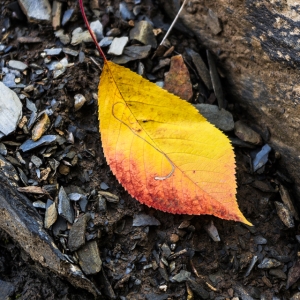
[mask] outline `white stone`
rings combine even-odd
[[[9,134],[14,131],[22,116],[22,104],[18,97],[16,93],[7,87],[0,81],[0,138]]]
[[[98,19],[97,21],[91,22],[90,26],[92,30],[96,36],[96,37],[98,41],[102,39],[104,37],[103,34],[103,27],[100,21]]]
[[[81,43],[82,42],[91,42],[93,41],[91,36],[89,32],[87,31],[83,31],[82,28],[78,27],[72,33],[72,37],[71,44],[73,45],[77,45]]]
[[[48,0],[18,0],[18,2],[20,6],[24,13],[27,17],[30,22],[45,22],[50,23],[51,19],[51,8],[50,4]]]
[[[127,37],[121,37],[119,38],[115,38],[110,46],[108,53],[109,54],[115,55],[119,56],[122,55],[123,51],[125,47],[128,42],[129,38]]]

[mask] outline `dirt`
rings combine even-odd
[[[100,73],[99,67],[88,58],[92,55],[100,65],[102,61],[94,55],[93,44],[79,46],[85,52],[86,58],[82,64],[77,62],[61,78],[51,81],[51,87],[36,97],[35,103],[40,110],[54,98],[60,102],[59,112],[64,118],[63,131],[67,131],[69,125],[77,126],[87,135],[83,140],[75,139],[74,149],[83,156],[81,162],[66,176],[57,175],[53,180],[64,186],[73,185],[79,186],[90,193],[94,190],[99,190],[100,183],[105,182],[109,187],[108,191],[120,196],[121,201],[117,204],[109,203],[105,213],[97,213],[95,199],[89,202],[88,210],[95,213],[93,232],[97,232],[97,240],[103,263],[103,270],[110,285],[106,285],[97,274],[89,277],[100,288],[103,295],[100,299],[112,299],[109,288],[113,289],[117,299],[193,299],[186,296],[193,294],[194,299],[201,299],[199,286],[207,291],[209,299],[231,299],[235,296],[245,299],[289,299],[299,289],[297,283],[286,289],[287,280],[270,274],[270,269],[263,270],[257,267],[264,257],[275,258],[281,263],[278,269],[288,276],[288,271],[297,260],[298,243],[294,235],[299,234],[297,225],[292,229],[287,229],[278,217],[273,201],[281,201],[278,191],[279,185],[284,184],[288,189],[294,186],[280,172],[278,168],[279,156],[273,151],[265,168],[260,174],[251,172],[251,149],[235,147],[237,170],[237,198],[241,211],[255,227],[248,227],[242,224],[223,220],[210,216],[196,216],[174,215],[158,211],[142,205],[130,196],[112,175],[104,157],[98,132],[97,105],[92,94],[96,92]],[[0,231],[0,279],[12,283],[16,287],[11,299],[93,299],[93,296],[44,269],[37,263],[32,261],[18,245],[18,241],[14,241],[5,233]],[[18,25],[26,28],[29,35],[39,30],[39,35],[44,37],[43,43],[38,45],[20,45],[10,54],[11,58],[32,63],[43,64],[40,55],[41,49],[49,48],[57,43],[51,28],[23,23]],[[133,227],[132,223],[133,217],[141,212],[154,217],[161,222],[161,226]],[[162,246],[165,242],[170,247],[176,243],[175,253],[182,251],[183,254],[165,263],[156,263],[156,255],[162,259]],[[175,45],[176,52],[183,53],[185,44],[198,44],[193,38],[186,38],[182,33],[174,31],[171,38]],[[175,283],[171,278],[182,270],[190,271],[197,288],[190,282]],[[84,92],[89,103],[80,110],[74,113],[73,98],[76,93]],[[239,110],[239,106],[229,101],[228,106],[237,119],[247,120],[247,112]],[[207,233],[206,228],[213,221],[221,238],[221,242],[214,242]],[[244,275],[254,255],[258,256],[258,261],[248,277]],[[266,243],[258,244],[255,239],[260,236],[266,239]],[[19,132],[5,139],[11,141],[17,138]],[[175,261],[175,269],[170,273],[170,262]],[[133,63],[128,66],[135,70],[137,64]],[[59,239],[54,242],[62,249]],[[12,154],[16,149],[12,147],[8,149]],[[81,19],[75,26],[83,25]],[[57,112],[50,119],[54,122]],[[160,269],[166,270],[166,278]],[[84,173],[90,174],[86,179]],[[58,86],[64,82],[63,88]],[[168,286],[164,292],[164,285]],[[43,217],[44,212],[39,210]]]

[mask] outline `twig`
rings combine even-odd
[[[184,6],[187,1],[188,0],[184,0],[178,12],[173,21],[164,37],[159,46],[163,45],[164,42],[168,36],[174,26],[176,22],[179,17],[180,14],[183,9]]]

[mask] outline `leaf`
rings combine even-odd
[[[210,214],[224,219],[239,221],[251,225],[240,212],[236,200],[235,161],[232,147],[227,137],[200,115],[192,105],[171,94],[126,68],[105,60],[104,66],[99,85],[99,109],[100,131],[104,153],[112,171],[126,190],[140,202],[157,209],[171,213],[182,214]]]

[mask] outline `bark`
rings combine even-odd
[[[268,128],[271,134],[269,144],[282,154],[281,164],[295,181],[296,190],[300,196],[300,147],[299,138],[300,116],[300,19],[300,5],[297,1],[249,0],[190,0],[187,4],[180,17],[180,21],[195,34],[201,43],[218,57],[218,63],[225,71],[227,83],[226,89],[232,100],[238,102],[247,114],[262,128]],[[179,0],[159,0],[170,17],[174,17],[179,8]],[[221,22],[222,30],[219,34],[213,34],[214,30],[208,26],[209,22],[208,17],[209,9],[215,13]]]

